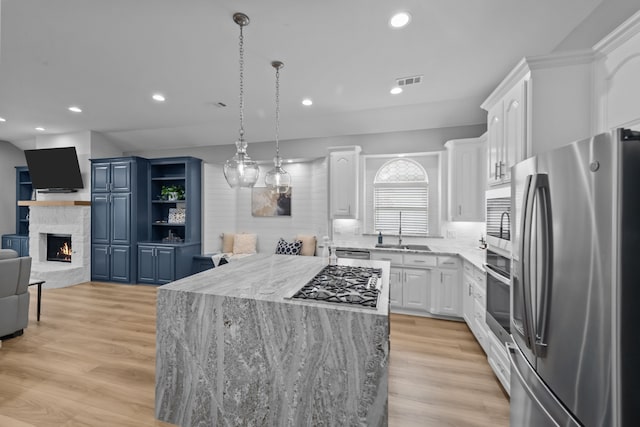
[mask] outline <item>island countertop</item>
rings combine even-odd
[[[158,291],[156,337],[156,388],[155,411],[157,419],[185,427],[224,425],[233,426],[362,426],[382,427],[388,424],[389,290],[390,267],[388,261],[338,260],[339,265],[382,268],[382,283],[377,308],[295,299],[289,298],[327,265],[320,257],[257,254],[220,266],[160,287]]]
[[[266,254],[256,254],[188,277],[162,286],[158,289],[165,291],[173,291],[252,299],[261,301],[282,302],[322,307],[384,315],[388,314],[389,283],[388,283],[390,264],[386,261],[339,259],[337,264],[342,265],[382,268],[382,283],[377,309],[348,304],[317,302],[289,298],[307,283],[327,265],[321,257],[312,257]]]

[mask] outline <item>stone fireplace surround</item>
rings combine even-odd
[[[91,273],[90,243],[91,227],[90,202],[74,201],[29,201],[24,203],[30,207],[29,218],[29,249],[32,260],[31,280],[45,280],[44,288],[60,288],[90,281]],[[53,261],[47,261],[47,234],[70,234],[72,241],[72,258],[71,263],[64,263]]]

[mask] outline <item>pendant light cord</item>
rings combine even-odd
[[[276,126],[275,130],[276,146],[276,157],[279,158],[279,124],[280,108],[279,103],[280,105],[279,98],[280,85],[279,83],[280,69],[279,66],[276,70]]]
[[[244,138],[244,129],[243,125],[244,115],[244,88],[243,83],[244,61],[244,55],[243,40],[244,42],[243,33],[243,25],[239,25],[240,27],[239,45],[239,49],[240,57],[239,55],[240,94],[239,96],[240,100],[239,104],[240,106],[240,130],[239,128],[240,139],[243,140]]]

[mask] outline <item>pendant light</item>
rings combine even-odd
[[[240,28],[239,44],[240,94],[240,121],[239,138],[235,143],[237,150],[236,154],[230,159],[225,162],[223,170],[225,178],[231,188],[245,187],[249,188],[254,186],[258,179],[259,173],[259,168],[256,162],[249,157],[246,151],[247,143],[244,138],[244,129],[243,125],[244,113],[244,87],[243,83],[244,61],[244,48],[243,27],[249,24],[249,20],[248,16],[242,13],[236,13],[232,16],[234,21]]]
[[[271,64],[276,71],[276,125],[275,129],[276,155],[274,158],[274,168],[267,173],[265,179],[266,186],[276,193],[280,194],[285,193],[289,190],[291,183],[291,175],[282,168],[282,160],[279,155],[279,115],[280,111],[279,104],[279,83],[280,71],[285,65],[280,61],[273,61]]]

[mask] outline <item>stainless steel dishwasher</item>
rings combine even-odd
[[[336,249],[335,253],[338,258],[346,258],[355,259],[370,260],[370,254],[369,250],[363,249]]]

